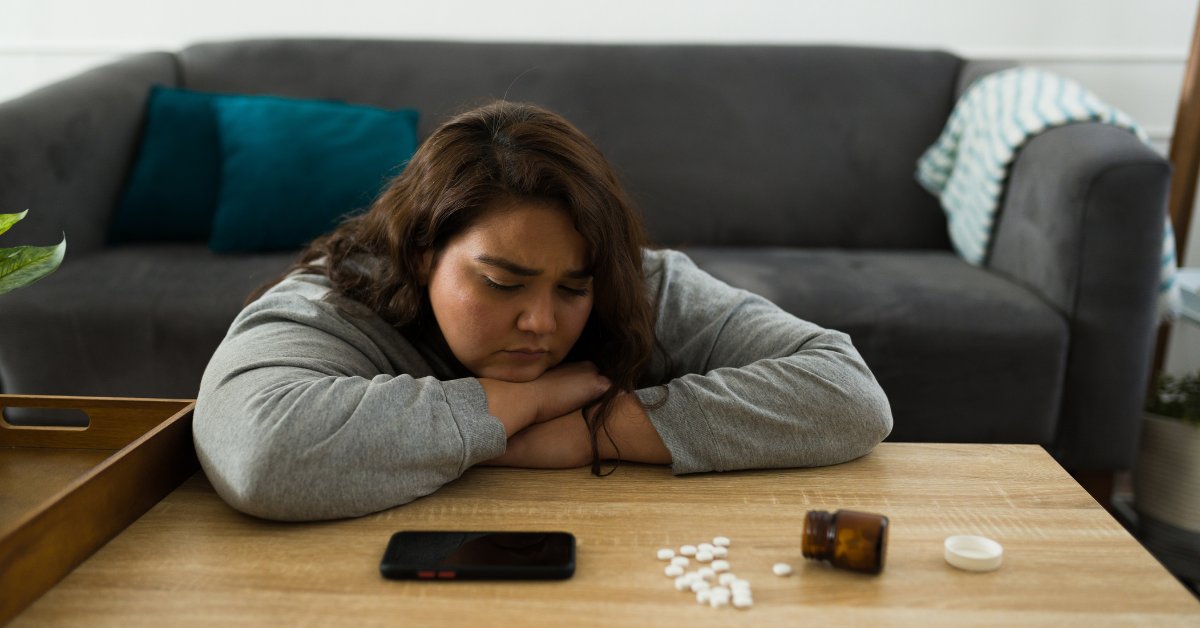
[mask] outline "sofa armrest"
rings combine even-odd
[[[5,236],[4,245],[27,244],[56,244],[65,232],[69,242],[65,265],[104,245],[107,226],[137,146],[148,90],[152,84],[178,85],[179,73],[174,54],[159,52],[131,56],[37,90],[0,105],[0,214],[31,210],[25,220]]]
[[[1091,471],[1129,468],[1134,457],[1156,322],[1164,220],[1170,169],[1166,160],[1127,131],[1099,123],[1081,123],[1054,128],[1030,140],[1020,152],[1012,168],[987,266],[1031,288],[1062,313],[1068,322],[1070,337],[1060,418],[1051,452],[1068,470]]]
[[[988,74],[1011,68],[1017,65],[1014,61],[1001,59],[969,59],[964,61],[960,69],[955,92],[955,100],[959,99],[968,88],[977,80]]]

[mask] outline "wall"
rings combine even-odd
[[[971,58],[1003,58],[1044,67],[1083,82],[1109,102],[1125,110],[1145,127],[1159,150],[1166,153],[1198,6],[1189,0],[785,0],[608,0],[604,2],[569,0],[481,0],[409,3],[383,0],[231,0],[178,1],[162,0],[0,0],[0,101],[123,54],[152,49],[176,49],[194,41],[266,36],[348,36],[443,39],[636,42],[839,43],[946,49]],[[1167,363],[1170,371],[1200,368],[1200,326],[1177,325]],[[1195,219],[1185,262],[1200,266],[1200,220]]]

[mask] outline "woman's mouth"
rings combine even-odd
[[[532,362],[542,360],[549,354],[549,350],[523,348],[507,350],[503,352],[512,359],[519,361]]]

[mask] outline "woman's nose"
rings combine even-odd
[[[517,321],[518,330],[539,334],[546,334],[553,333],[556,328],[556,320],[554,300],[552,295],[531,295],[530,299],[524,303]]]

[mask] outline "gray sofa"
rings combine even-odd
[[[1050,130],[1027,143],[1015,163],[987,266],[971,267],[951,252],[939,203],[914,181],[915,161],[939,133],[961,89],[990,67],[941,52],[841,47],[686,45],[591,45],[342,40],[261,40],[211,43],[133,56],[0,104],[0,212],[32,211],[0,244],[70,242],[65,264],[49,279],[0,297],[0,384],[5,392],[118,396],[193,397],[208,358],[251,289],[286,267],[293,253],[216,255],[201,242],[106,245],[106,228],[134,158],[148,89],[155,84],[211,91],[321,98],[420,110],[421,135],[462,107],[499,97],[539,103],[564,114],[594,138],[621,174],[657,244],[687,250],[700,266],[728,282],[763,294],[799,316],[849,333],[891,398],[896,423],[891,441],[1042,443],[1069,470],[1126,469],[1132,459],[1154,325],[1159,249],[1169,168],[1166,161],[1127,132],[1092,122]]]

